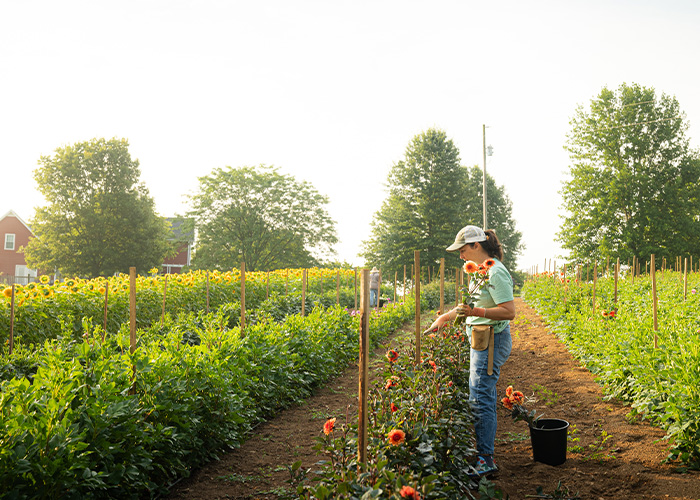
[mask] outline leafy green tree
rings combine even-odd
[[[455,268],[461,264],[458,255],[446,253],[445,248],[452,242],[459,229],[469,224],[480,225],[483,218],[482,176],[477,166],[469,169],[460,165],[459,153],[452,140],[448,139],[444,130],[430,129],[413,138],[406,149],[405,158],[392,166],[387,180],[388,196],[372,221],[370,238],[363,242],[362,257],[371,265],[376,265],[385,270],[396,270],[414,265],[414,250],[421,250],[421,266],[438,266],[441,258],[445,258],[446,266]],[[506,265],[514,264],[521,247],[520,241],[521,235],[515,229],[510,201],[502,188],[498,188],[491,177],[487,175],[487,199],[491,229],[495,229],[506,250]]]
[[[270,270],[289,267],[310,267],[318,264],[318,255],[328,255],[333,253],[332,245],[336,243],[335,224],[325,209],[328,198],[320,194],[310,183],[297,181],[291,176],[280,174],[277,168],[262,165],[258,167],[217,168],[210,175],[199,178],[199,191],[190,196],[191,206],[188,216],[194,219],[198,233],[194,262],[195,266],[201,268],[228,269],[239,267],[242,261],[248,270]]]
[[[170,230],[166,220],[156,215],[153,200],[140,180],[139,161],[131,159],[127,139],[110,139],[95,139],[56,149],[54,156],[42,156],[34,175],[39,190],[48,202],[48,206],[37,209],[31,224],[34,236],[24,250],[28,265],[39,269],[60,271],[64,275],[92,277],[128,271],[134,265],[138,272],[145,274],[151,267],[160,267],[164,258],[171,250],[167,240]]]
[[[615,91],[603,88],[600,94],[591,100],[589,110],[579,106],[572,120],[566,146],[571,158],[568,180],[563,183],[563,207],[566,211],[558,236],[563,248],[570,250],[570,257],[579,260],[602,259],[608,257],[629,260],[634,256],[644,258],[654,253],[659,257],[672,257],[695,253],[700,243],[700,163],[697,151],[691,150],[686,135],[688,125],[676,99],[665,94],[658,96],[653,88],[623,84]]]

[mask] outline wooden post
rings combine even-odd
[[[302,300],[301,309],[301,315],[305,317],[305,300],[306,296],[307,276],[307,270],[303,268],[302,273],[302,293],[301,302]]]
[[[358,280],[357,276],[358,272],[356,267],[355,269],[354,278],[354,289],[355,301],[355,305],[354,309],[357,310],[358,308],[358,293],[357,284]]]
[[[209,272],[207,269],[206,274],[206,313],[208,314],[210,310],[210,281]]]
[[[592,302],[593,306],[593,315],[595,315],[596,309],[596,294],[597,272],[597,260],[594,260],[593,282],[593,298]]]
[[[406,273],[406,265],[404,265],[403,268],[403,288],[402,303],[405,303],[406,289],[407,278]]]
[[[444,314],[444,292],[445,270],[445,259],[441,257],[439,270],[440,276],[440,314]]]
[[[657,310],[658,306],[657,297],[656,283],[655,262],[655,255],[651,253],[651,266],[650,264],[651,272],[652,285],[653,305],[653,319],[654,341],[654,348],[658,348],[658,329]]]
[[[415,357],[415,363],[417,364],[421,362],[421,340],[420,333],[421,335],[420,322],[421,311],[420,298],[420,250],[414,250],[414,258],[416,274],[415,279],[415,350],[416,348]]]
[[[245,298],[245,263],[244,260],[241,264],[241,288],[240,292],[241,300],[240,298],[241,306],[240,331],[241,338],[244,336],[244,330],[246,325],[245,320],[246,311]]]
[[[11,293],[10,316],[10,324],[9,345],[8,356],[12,355],[13,351],[14,343],[14,329],[15,307],[15,284],[13,283],[11,287]]]
[[[459,303],[460,297],[460,277],[459,270],[458,268],[455,272],[455,305],[456,307]]]
[[[688,261],[688,257],[684,258],[684,302],[687,298],[687,277]]]
[[[104,306],[103,330],[102,341],[104,341],[105,340],[107,321],[108,302],[109,288],[109,281],[107,280],[105,285]]]
[[[360,293],[361,297],[360,312],[359,357],[359,379],[358,402],[358,472],[365,469],[368,438],[368,407],[369,369],[369,318],[371,311],[369,303],[369,293],[370,281],[368,269],[363,269],[361,273]]]
[[[619,270],[620,266],[619,258],[618,256],[615,267],[614,282],[614,302],[617,306],[618,285]]]
[[[134,352],[136,348],[136,267],[130,267],[130,353]]]
[[[340,271],[338,268],[337,272],[336,285],[336,304],[339,305],[340,299]]]
[[[165,326],[164,325],[164,318],[166,305],[167,285],[168,274],[165,274],[165,277],[163,291],[162,313],[161,322],[161,327]]]

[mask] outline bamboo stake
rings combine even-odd
[[[369,304],[369,269],[363,269],[361,273],[360,292],[361,299],[360,310],[359,360],[358,417],[358,472],[365,470],[368,438],[368,406],[367,402],[368,398],[369,376],[368,365],[369,367],[369,318],[371,311]]]
[[[421,342],[420,333],[421,335],[420,322],[421,309],[420,300],[420,250],[414,250],[414,257],[416,273],[415,280],[415,358],[415,363],[418,364],[421,360]]]
[[[684,258],[684,276],[683,280],[684,282],[684,302],[687,298],[687,278],[688,262],[688,258]]]

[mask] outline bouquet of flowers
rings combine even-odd
[[[505,408],[511,411],[511,416],[514,421],[523,420],[527,422],[530,427],[533,427],[534,425],[543,415],[536,416],[536,411],[532,410],[528,412],[522,405],[526,402],[526,398],[522,392],[514,390],[512,386],[508,386],[506,390],[506,396],[501,401]]]
[[[490,258],[485,260],[482,264],[478,264],[472,261],[466,261],[463,266],[463,271],[467,276],[466,285],[462,287],[462,300],[463,304],[467,304],[473,308],[480,295],[483,288],[488,284],[489,276],[489,269],[495,265],[495,260]],[[455,325],[459,325],[467,319],[463,316],[458,316],[455,321]]]

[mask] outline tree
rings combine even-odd
[[[589,111],[579,105],[572,120],[566,146],[571,158],[568,180],[563,183],[563,208],[567,211],[558,236],[563,248],[570,250],[570,256],[577,260],[602,259],[608,256],[630,261],[633,256],[647,258],[651,253],[667,258],[688,254],[696,249],[700,241],[700,163],[697,151],[691,151],[686,133],[688,125],[676,99],[665,94],[658,96],[653,88],[622,84],[615,92],[605,87],[591,102]]]
[[[161,267],[164,258],[171,250],[168,242],[169,226],[166,220],[156,215],[153,201],[143,183],[139,182],[140,173],[138,160],[131,160],[126,139],[110,139],[95,139],[56,149],[54,156],[42,156],[34,175],[39,190],[48,202],[48,206],[37,209],[31,224],[35,236],[24,250],[28,265],[39,269],[60,271],[63,275],[76,275],[88,277],[111,275],[117,272],[127,272],[132,265],[145,274],[151,267]]]
[[[187,216],[194,218],[198,233],[194,262],[195,267],[225,269],[238,268],[243,261],[248,270],[270,270],[288,267],[310,267],[319,263],[315,254],[333,254],[332,245],[336,243],[335,224],[326,211],[327,197],[320,195],[310,183],[297,181],[291,176],[280,174],[277,168],[262,165],[258,167],[217,168],[210,175],[199,178],[199,190],[190,197],[192,207]]]
[[[445,132],[437,129],[429,129],[413,138],[406,149],[405,158],[392,166],[387,180],[388,196],[372,220],[370,238],[363,242],[362,256],[370,265],[376,265],[388,270],[397,270],[405,265],[409,268],[414,262],[414,250],[421,250],[421,266],[438,266],[441,258],[445,258],[446,266],[456,267],[461,264],[458,255],[446,253],[445,248],[452,242],[459,229],[469,224],[480,225],[483,219],[482,196],[482,179],[478,166],[469,169],[460,165],[459,153],[452,140],[448,139]],[[512,219],[510,202],[502,189],[497,188],[492,178],[487,175],[487,201],[491,225],[510,252],[506,252],[507,262],[514,264],[520,249],[520,233],[515,231]]]

